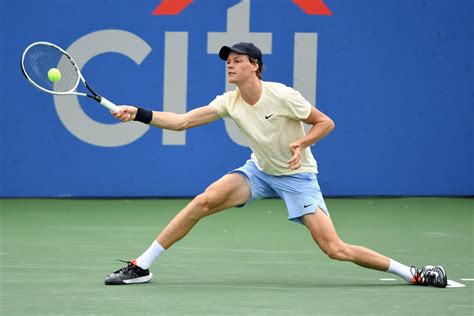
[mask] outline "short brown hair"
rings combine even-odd
[[[251,64],[253,65],[257,65],[259,66],[256,73],[257,77],[261,80],[262,78],[262,74],[264,67],[263,62],[261,65],[258,60],[251,57],[247,55]]]

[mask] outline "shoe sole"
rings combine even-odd
[[[108,285],[120,285],[135,284],[146,283],[150,281],[152,279],[153,275],[150,271],[149,275],[132,279],[119,281],[118,280],[108,281],[106,279],[105,284]]]
[[[132,279],[126,280],[121,281],[125,284],[133,284],[144,283],[148,282],[152,279],[153,275],[150,271],[149,275]]]

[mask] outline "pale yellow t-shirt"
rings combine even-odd
[[[251,106],[243,100],[238,89],[228,92],[216,97],[210,104],[216,108],[220,116],[230,118],[234,121],[248,141],[253,152],[252,157],[261,171],[271,175],[288,175],[305,172],[317,172],[317,164],[309,147],[301,151],[302,159],[301,169],[293,170],[288,169],[287,161],[291,159],[292,155],[289,144],[305,136],[302,120],[308,118],[312,106],[298,91],[279,83],[262,81],[262,93],[257,103]]]

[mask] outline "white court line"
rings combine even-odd
[[[447,288],[452,288],[465,287],[466,285],[456,282],[452,280],[449,280],[448,278],[448,283]]]
[[[465,287],[466,285],[457,282],[452,280],[448,280],[448,283],[447,288],[456,288]],[[378,280],[383,281],[396,281],[396,279],[390,278],[381,278]],[[474,281],[474,279],[460,279],[464,281],[465,280]]]
[[[466,281],[474,281],[474,278],[462,278],[459,280]]]

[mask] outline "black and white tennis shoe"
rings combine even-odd
[[[413,276],[412,283],[416,285],[429,286],[444,288],[447,286],[447,276],[445,270],[440,266],[426,266],[422,268],[417,268],[413,266],[411,268],[411,272]]]
[[[135,259],[131,260],[133,261],[129,261],[117,260],[119,261],[127,263],[127,266],[120,269],[112,273],[106,277],[105,282],[106,285],[122,285],[131,284],[144,283],[148,282],[152,279],[153,275],[148,269],[143,269],[138,266]]]

